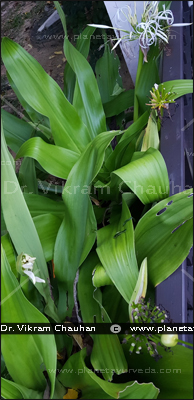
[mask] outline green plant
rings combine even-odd
[[[138,118],[125,130],[108,130],[109,117],[120,114],[133,104],[134,92],[124,92],[118,73],[118,60],[114,59],[106,44],[103,58],[96,66],[97,80],[87,59],[91,36],[95,27],[86,27],[75,48],[68,40],[65,16],[59,4],[55,3],[65,31],[64,51],[67,62],[65,69],[65,94],[34,58],[16,43],[7,38],[2,40],[2,56],[7,72],[9,81],[31,122],[23,121],[3,111],[2,116],[2,270],[2,323],[44,323],[69,321],[73,310],[77,311],[77,318],[86,323],[123,322],[132,321],[142,298],[146,298],[148,289],[153,298],[154,287],[175,271],[186,257],[192,244],[192,189],[170,196],[168,173],[164,160],[159,150],[158,114],[145,105],[146,90],[136,90],[135,95],[138,99]],[[131,340],[121,344],[123,338],[119,335],[89,335],[93,341],[90,357],[81,338],[74,336],[79,344],[79,352],[71,335],[46,335],[37,333],[32,335],[2,335],[2,349],[4,368],[2,382],[2,397],[7,398],[42,398],[49,394],[50,398],[67,398],[73,396],[83,398],[138,398],[186,398],[193,398],[189,388],[191,377],[191,350],[180,346],[174,348],[174,353],[165,353],[162,345],[160,362],[163,368],[182,366],[181,388],[177,387],[177,376],[162,380],[157,374],[151,378],[142,373],[141,378],[128,370],[141,362],[146,368],[152,360],[146,348],[146,343],[142,344],[142,355],[131,351]],[[41,172],[45,181],[49,173],[66,181],[59,194],[55,194],[51,185],[46,193],[38,185],[37,178]],[[165,82],[165,89],[172,88],[175,98],[192,91],[192,81]],[[156,82],[143,64],[138,81],[139,89],[143,71],[149,91]],[[16,176],[14,161],[6,146],[17,152],[16,160],[23,157],[21,171]],[[110,143],[116,136],[117,144],[114,151]],[[19,182],[22,178],[25,183],[24,194]]]

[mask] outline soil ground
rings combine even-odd
[[[58,39],[36,40],[38,29],[42,24],[55,9],[53,2],[49,1],[5,1],[1,3],[1,37],[7,36],[18,43],[38,61],[49,75],[57,82],[63,90],[63,74],[66,60],[63,51],[63,39]],[[6,69],[1,60],[1,88],[3,97],[12,104],[20,111],[23,111],[13,91],[10,89],[6,75]],[[118,54],[120,59],[121,65],[120,73],[122,77],[125,90],[134,87],[123,57],[120,49]],[[2,105],[5,110],[14,113],[7,104],[3,103]]]

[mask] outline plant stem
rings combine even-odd
[[[180,343],[193,347],[193,344],[192,344],[188,342],[183,341],[179,339],[178,342],[179,343]]]
[[[135,84],[135,88],[134,103],[134,110],[133,121],[135,122],[138,118],[139,113],[138,112],[138,100],[136,95],[137,91],[138,83],[141,72],[141,71],[143,64],[143,54],[140,47],[139,48],[139,55],[137,71]]]

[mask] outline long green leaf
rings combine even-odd
[[[60,218],[64,218],[65,209],[64,202],[60,201],[54,201],[44,196],[32,194],[24,193],[24,198],[26,202],[28,208],[32,217],[35,217],[44,214],[52,214]]]
[[[55,176],[66,180],[72,168],[79,158],[79,154],[73,151],[57,146],[52,145],[45,142],[40,138],[36,138],[32,138],[23,144],[16,156],[16,160],[22,157],[31,157],[38,161],[40,164],[46,171]]]
[[[44,253],[44,256],[47,262],[53,259],[54,253],[54,246],[57,234],[62,221],[58,217],[51,214],[43,214],[45,215],[40,215],[33,218],[33,221],[35,225]]]
[[[48,285],[49,279],[48,271],[41,244],[34,224],[26,204],[15,173],[12,165],[6,165],[6,161],[10,159],[10,155],[7,149],[3,132],[3,125],[1,129],[2,139],[2,161],[4,161],[4,165],[2,167],[2,209],[6,225],[13,243],[18,255],[23,252],[31,256],[36,257],[35,268],[39,270],[40,277],[45,280],[45,283],[39,283],[37,288],[44,298],[46,302],[46,308],[48,315],[57,320],[58,320],[53,300],[51,299],[49,287]]]
[[[62,316],[66,315],[70,315],[73,307],[73,282],[75,278],[76,272],[81,262],[83,262],[94,243],[96,235],[96,221],[92,205],[89,196],[91,183],[101,168],[104,158],[105,150],[116,133],[115,131],[100,133],[88,146],[72,169],[68,177],[63,193],[63,198],[65,205],[65,217],[59,230],[56,241],[54,258],[55,268],[55,274],[59,283],[59,289],[60,293],[58,309]],[[67,305],[67,291],[68,293],[68,308]]]
[[[54,80],[48,75],[37,61],[26,51],[19,45],[8,38],[4,37],[2,41],[2,56],[5,66],[21,95],[30,106],[40,113],[48,117],[50,121],[51,129],[56,145],[63,147],[76,152],[81,152],[90,141],[90,136],[86,127],[80,119],[75,109],[68,101],[60,88]]]
[[[150,96],[150,91],[156,82],[158,85],[160,82],[157,64],[155,59],[151,59],[146,63],[145,61],[142,67],[140,75],[138,81],[138,83],[135,88],[139,106],[140,115],[150,108],[145,104],[149,102],[148,101]],[[148,54],[149,56],[149,51]]]
[[[17,153],[22,144],[30,138],[34,130],[35,129],[26,122],[16,117],[2,109],[2,118],[5,137],[7,145],[16,153]]]
[[[112,286],[108,286],[104,287],[102,295],[102,303],[112,322],[115,323],[125,323],[127,322],[129,318],[128,305],[127,303],[121,295],[120,293],[114,285],[110,285]]]
[[[106,117],[111,117],[119,114],[131,107],[133,107],[134,103],[134,89],[131,89],[121,93],[115,98],[104,104],[103,105]]]
[[[115,56],[113,52],[110,51],[110,48],[107,42],[107,37],[105,33],[104,38],[105,46],[103,55],[97,62],[95,68],[96,77],[101,97],[103,104],[108,102],[113,99],[112,95],[116,84],[121,88],[123,88],[122,79],[119,73],[119,69],[120,63],[118,55]]]
[[[173,92],[175,93],[174,98],[175,99],[189,93],[193,93],[193,80],[191,79],[180,79],[178,80],[174,80],[163,82],[163,87],[165,87],[167,93],[168,92]],[[162,90],[162,84],[160,84],[158,89],[161,90]]]
[[[125,132],[121,138],[114,151],[107,159],[105,163],[105,167],[110,171],[114,171],[116,169],[129,163],[135,150],[135,146],[136,140],[138,136],[147,123],[149,116],[148,112],[145,112],[138,120],[131,125],[129,127]]]
[[[143,204],[148,204],[157,201],[161,200],[169,195],[169,183],[168,174],[165,162],[160,152],[157,150],[150,147],[146,152],[135,152],[132,159],[130,163],[113,172],[122,179],[127,185],[139,198]]]
[[[193,200],[192,193],[192,189],[180,193],[169,197],[161,201],[152,208],[141,218],[136,227],[135,232],[135,243],[138,262],[141,263],[145,257],[147,257],[148,263],[148,280],[155,286],[159,284],[175,271],[187,256],[192,245],[193,240],[192,231]]]
[[[12,271],[15,275],[17,278],[18,274],[18,273],[16,269],[16,258],[14,249],[10,239],[9,232],[1,237],[1,243],[3,246],[6,256],[11,267]]]
[[[122,209],[122,215],[117,221],[99,230],[97,236],[97,252],[101,262],[109,276],[118,290],[127,302],[129,303],[138,278],[138,267],[136,259],[134,243],[134,237],[133,226],[130,212],[123,198]]]
[[[68,39],[65,15],[62,9],[56,0],[54,3],[62,22],[65,34],[64,45],[64,52],[67,60],[76,75],[77,81],[77,85],[79,88],[76,95],[76,108],[79,115],[84,116],[84,121],[89,131],[92,140],[98,134],[106,131],[106,120],[102,104],[98,87],[95,76],[92,69],[90,65],[82,54],[72,45]]]
[[[6,366],[11,376],[16,383],[23,385],[25,381],[25,386],[30,389],[43,391],[46,386],[46,381],[42,371],[41,373],[41,364],[44,363],[51,383],[51,399],[54,391],[55,381],[55,375],[51,371],[52,368],[56,368],[56,347],[54,335],[44,336],[44,334],[24,335],[14,334],[16,335],[2,335],[2,351]],[[4,251],[2,247],[1,253],[2,261],[2,277],[1,282],[2,304],[1,311],[2,323],[17,323],[21,324],[30,323],[49,323],[46,317],[42,314],[26,299],[16,278],[12,272]],[[25,371],[25,376],[20,371]]]
[[[30,389],[29,389],[24,386],[18,384],[9,380],[2,378],[1,379],[1,396],[6,399],[26,399],[24,398],[33,399],[42,399],[43,393],[44,392],[40,392]]]
[[[103,375],[105,379],[111,380],[114,370],[118,375],[119,371],[123,371],[127,370],[127,365],[125,359],[121,350],[121,345],[117,336],[118,335],[91,335],[93,339],[94,343],[91,356],[91,362],[93,366],[96,370],[102,369],[104,370]],[[92,272],[95,266],[99,261],[99,260],[95,252],[90,254],[82,265],[80,269],[78,284],[78,297],[80,305],[83,322],[88,323],[93,323],[95,318],[96,323],[103,323],[102,318],[102,313],[101,309],[103,307],[98,305],[100,304],[95,300],[93,295],[94,291],[94,287],[92,283]],[[109,318],[108,322],[111,322]]]
[[[118,399],[156,399],[158,395],[159,391],[152,383],[144,384],[140,384],[136,381],[134,382],[132,381],[118,384],[104,381],[100,378],[85,365],[84,359],[86,356],[86,349],[82,349],[79,353],[74,354],[66,363],[63,368],[61,372],[58,376],[58,380],[65,386],[70,387],[76,389],[80,389],[82,394],[80,399],[89,399],[94,398],[103,399],[111,399],[109,398]],[[72,373],[64,374],[65,370],[73,371],[77,373],[74,374]]]
[[[67,62],[65,66],[64,75],[64,93],[70,103],[73,103],[73,97],[75,86],[76,80],[76,76],[69,63]],[[76,49],[87,59],[89,51],[90,45],[90,38],[94,31],[95,31],[95,27],[86,27],[82,33],[79,36],[76,43]]]
[[[36,177],[35,162],[33,159],[27,158],[23,160],[19,170],[19,172],[18,178],[21,188],[25,189],[24,190],[24,192],[38,194],[38,186]]]
[[[50,128],[49,119],[43,115],[42,115],[33,109],[25,100],[21,95],[20,92],[8,72],[7,73],[7,77],[12,88],[18,98],[19,101],[26,112],[30,118],[34,123],[40,123],[48,128]]]
[[[157,398],[162,400],[165,399],[193,399],[193,351],[185,347],[178,345],[173,347],[173,351],[166,352],[164,348],[158,346],[158,352],[163,357],[156,362],[154,358],[150,356],[145,345],[142,345],[142,354],[138,355],[133,353],[129,354],[129,346],[127,343],[123,348],[127,359],[130,364],[130,369],[129,374],[126,374],[126,379],[131,379],[136,380],[140,383],[153,381],[153,384],[157,386],[160,390],[160,392]]]

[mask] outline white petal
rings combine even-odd
[[[29,276],[29,277],[32,281],[35,286],[36,280],[34,273],[30,271],[24,271],[25,274]]]
[[[32,271],[33,267],[33,263],[29,263],[31,262],[27,263],[26,263],[22,265],[22,268],[31,269]]]
[[[42,279],[38,277],[35,277],[36,282],[41,282],[45,283],[45,280]]]
[[[36,257],[31,257],[30,256],[29,261],[34,262],[36,259]]]
[[[193,24],[191,23],[176,23],[171,25],[172,26],[178,26],[176,27],[181,26],[187,26]]]
[[[107,29],[112,28],[112,27],[104,25],[94,24],[88,24],[88,26],[99,28]]]
[[[122,39],[121,37],[116,43],[112,49],[112,51],[118,46]]]

